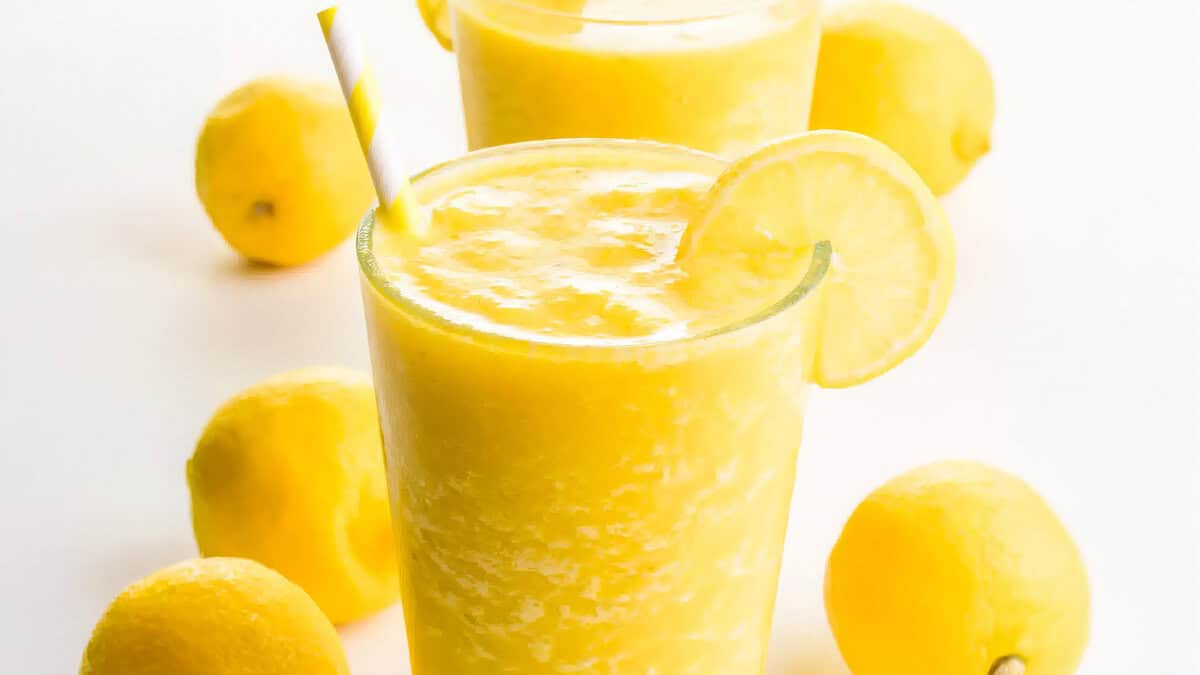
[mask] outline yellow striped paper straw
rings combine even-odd
[[[334,5],[319,12],[318,17],[362,150],[366,158],[380,204],[385,211],[393,214],[415,234],[423,234],[426,224],[394,143],[389,127],[382,120],[380,114],[381,108],[377,85],[372,66],[367,58],[349,10]]]

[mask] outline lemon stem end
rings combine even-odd
[[[1026,671],[1025,663],[1020,657],[1011,655],[998,659],[992,666],[987,675],[1024,675]]]

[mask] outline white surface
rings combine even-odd
[[[842,521],[868,489],[902,469],[939,457],[964,456],[988,460],[1026,476],[1051,501],[1085,550],[1094,586],[1094,633],[1083,674],[1197,674],[1197,344],[1200,109],[1197,11],[1193,2],[924,0],[922,4],[958,24],[984,50],[995,72],[1000,107],[992,153],[945,203],[959,238],[959,279],[948,315],[923,353],[884,379],[853,391],[815,393],[804,450],[781,593],[772,675],[828,675],[829,644],[820,609],[821,566]],[[183,469],[195,438],[212,409],[232,392],[280,369],[317,363],[367,364],[355,269],[349,246],[308,268],[276,273],[245,269],[210,228],[192,189],[192,143],[207,109],[227,90],[251,76],[279,70],[333,78],[311,5],[290,0],[30,3],[6,12],[0,51],[0,228],[0,548],[0,673],[73,673],[92,622],[123,584],[193,553]],[[454,64],[425,33],[409,0],[360,1],[357,8],[413,167],[450,157],[463,149]],[[345,632],[356,675],[405,672],[398,610]]]

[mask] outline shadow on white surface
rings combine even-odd
[[[769,659],[766,671],[767,675],[851,675],[827,630],[819,631],[815,629],[809,632],[801,632],[790,639],[780,637],[772,647],[774,651]]]

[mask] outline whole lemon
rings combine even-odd
[[[995,107],[992,79],[986,62],[976,49],[953,27],[932,16],[902,5],[882,2],[860,2],[839,8],[826,17],[821,40],[810,125],[814,129],[838,129],[858,132],[885,142],[904,157],[937,195],[947,193],[963,179],[975,162],[989,150]]]
[[[311,368],[285,372],[246,390],[222,405],[205,428],[187,467],[195,537],[202,555],[249,557],[275,569],[305,589],[335,624],[357,620],[396,601],[399,587],[374,391],[367,375],[339,368]]]
[[[159,571],[125,588],[111,603],[95,627],[82,659],[79,675],[348,675],[349,671],[343,649],[333,626],[304,591],[281,575],[253,561],[231,558],[211,558],[183,562]]]
[[[996,469],[973,462],[940,462],[898,476],[873,492],[859,505],[846,524],[829,558],[824,586],[827,616],[845,661],[855,675],[1070,675],[1078,666],[1089,635],[1089,588],[1084,566],[1074,542],[1046,503],[1024,481]]]
[[[268,77],[249,82],[222,99],[209,115],[198,138],[195,162],[195,179],[198,195],[216,229],[234,249],[251,260],[277,265],[294,265],[308,262],[335,247],[351,233],[374,199],[371,180],[343,97],[337,88],[326,83],[300,81],[284,77]]]

